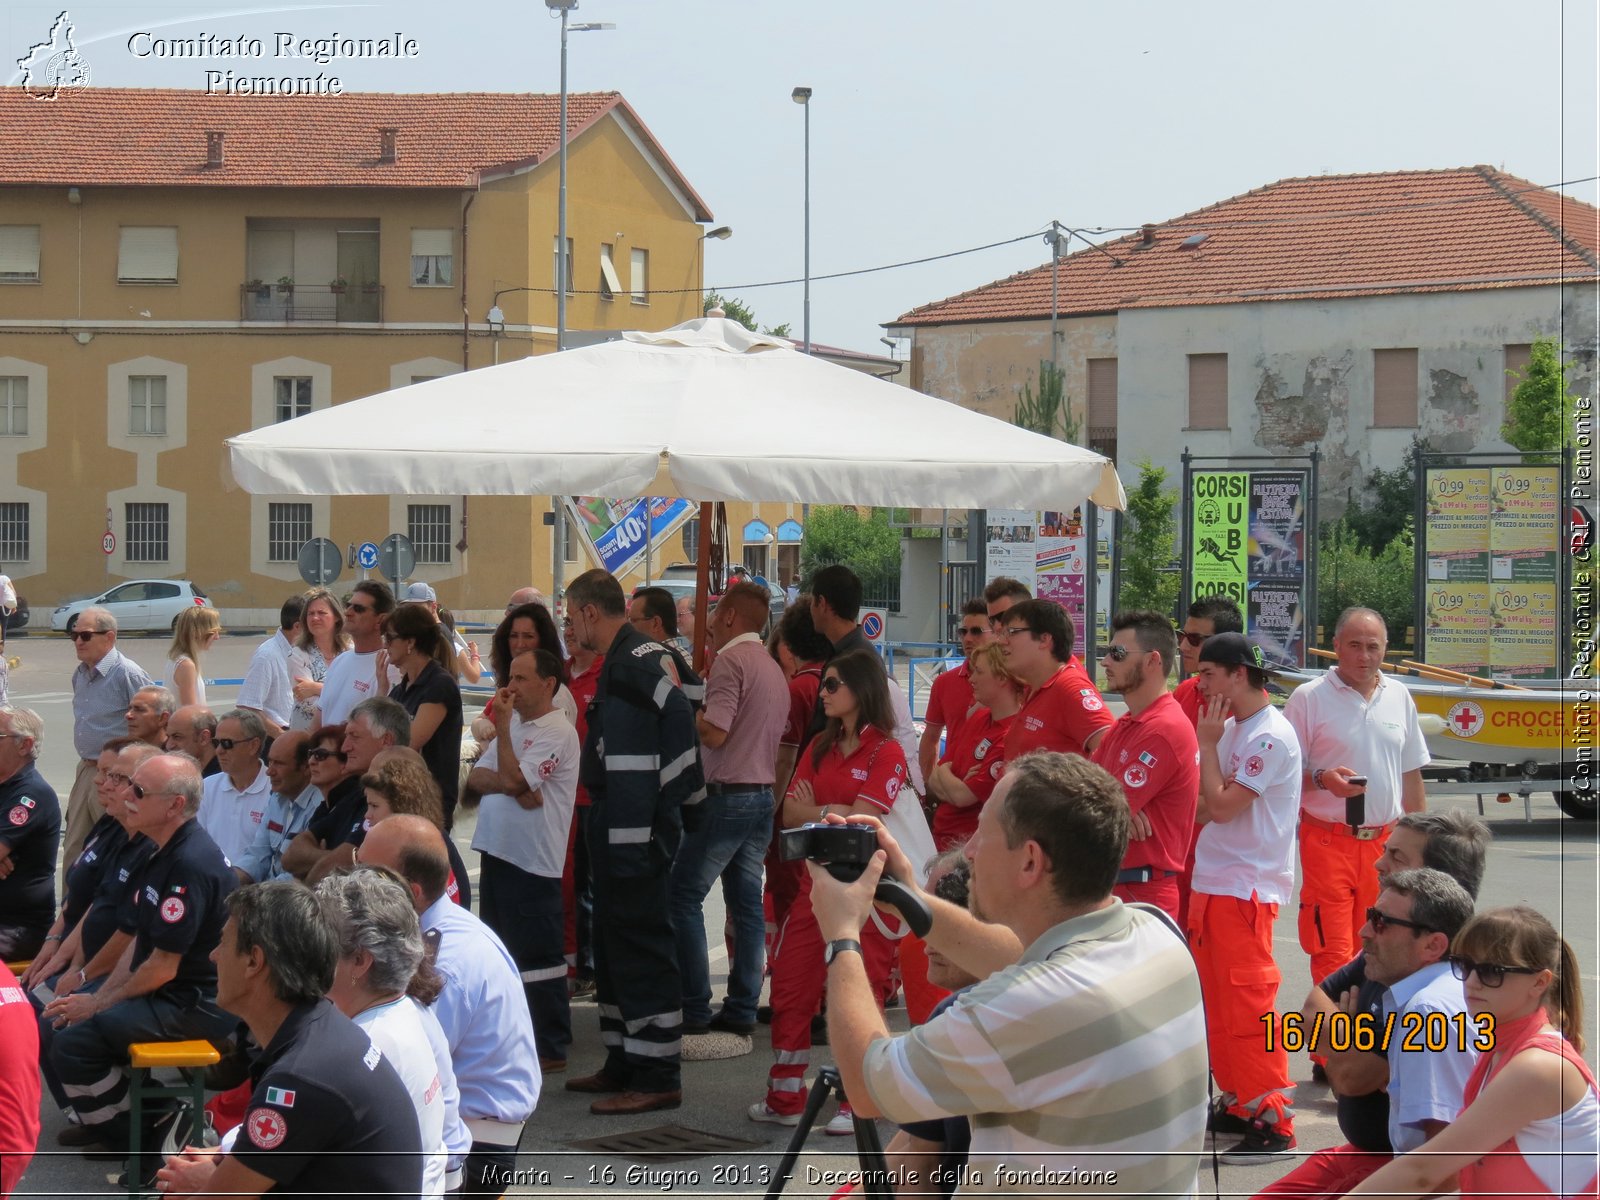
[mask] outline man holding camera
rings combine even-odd
[[[846,886],[812,863],[813,905],[828,948],[828,1032],[846,1091],[857,1113],[908,1122],[977,1113],[963,1190],[1049,1193],[1124,1190],[1133,1195],[1192,1193],[1206,1118],[1205,1030],[1198,977],[1182,940],[1163,916],[1116,902],[1110,892],[1127,848],[1129,815],[1120,787],[1104,770],[1076,756],[1041,751],[1014,761],[980,815],[978,831],[966,850],[971,863],[971,911],[921,893],[934,918],[927,946],[981,980],[944,1012],[901,1037],[890,1037],[871,992],[858,940],[880,878],[887,875],[914,887],[913,865],[880,826],[879,848],[858,880]]]
[[[1337,665],[1315,681],[1294,690],[1284,711],[1302,747],[1303,767],[1299,836],[1302,879],[1298,925],[1301,945],[1310,956],[1312,979],[1322,980],[1355,955],[1367,909],[1375,903],[1379,886],[1375,865],[1401,812],[1421,812],[1427,807],[1421,769],[1431,761],[1408,688],[1381,672],[1388,639],[1382,616],[1369,608],[1350,608],[1340,615],[1333,634]]]

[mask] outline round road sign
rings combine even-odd
[[[378,549],[379,570],[381,574],[395,584],[410,575],[416,564],[416,557],[412,541],[407,536],[396,533],[388,536]]]
[[[343,556],[338,546],[326,537],[316,537],[304,543],[298,555],[298,567],[301,578],[311,586],[325,586],[338,578],[343,565]]]
[[[379,555],[379,547],[374,543],[368,541],[362,543],[357,551],[356,562],[362,569],[369,570],[377,566]]]
[[[108,556],[114,553],[117,545],[117,539],[115,534],[108,529],[103,535],[101,542],[101,547],[104,554]]]

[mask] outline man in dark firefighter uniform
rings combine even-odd
[[[681,1101],[680,1063],[681,991],[668,894],[668,878],[686,815],[692,816],[705,796],[693,712],[673,673],[671,652],[630,625],[623,591],[614,576],[598,568],[578,576],[568,588],[565,605],[574,641],[604,658],[588,719],[580,776],[592,799],[588,835],[595,894],[594,925],[597,996],[606,1061],[596,1074],[567,1081],[567,1090],[601,1095],[590,1107],[596,1115],[633,1114],[678,1107]]]

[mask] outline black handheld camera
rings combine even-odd
[[[847,884],[858,879],[878,848],[876,830],[868,825],[808,823],[798,827],[779,831],[779,852],[781,860],[787,862],[809,859],[825,867],[833,877]],[[925,937],[931,928],[933,915],[920,896],[913,889],[885,874],[880,879],[874,894],[876,899],[895,908],[918,937]]]

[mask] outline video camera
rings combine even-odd
[[[779,858],[786,862],[812,860],[826,868],[830,875],[844,883],[851,883],[860,877],[878,847],[876,829],[868,825],[808,823],[795,828],[779,830]],[[918,892],[886,874],[879,879],[873,898],[895,908],[918,937],[926,937],[932,925],[932,914]]]

